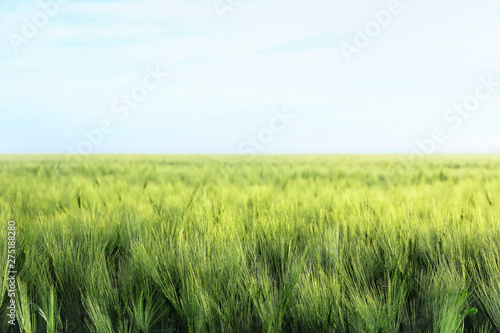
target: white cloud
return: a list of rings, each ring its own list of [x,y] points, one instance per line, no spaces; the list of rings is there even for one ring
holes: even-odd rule
[[[221,124],[209,123],[220,131],[229,126],[232,133],[247,134],[250,111],[256,122],[267,117],[269,110],[278,105],[294,107],[303,116],[289,130],[287,137],[271,148],[276,151],[293,152],[294,145],[300,152],[371,151],[412,151],[412,141],[435,127],[445,109],[468,94],[479,75],[496,74],[500,80],[500,49],[494,39],[500,26],[499,5],[483,0],[478,5],[464,1],[406,2],[405,11],[350,65],[346,64],[339,50],[340,42],[354,38],[354,26],[361,26],[370,19],[370,12],[387,7],[387,1],[332,2],[325,0],[316,0],[306,3],[298,0],[246,1],[220,21],[209,1],[154,0],[142,1],[80,1],[71,2],[16,54],[12,50],[6,38],[0,40],[0,107],[0,129],[16,140],[0,145],[0,151],[37,151],[40,145],[20,138],[26,134],[19,128],[30,128],[33,137],[59,132],[58,140],[48,139],[44,151],[64,152],[65,142],[75,140],[83,127],[109,115],[112,101],[135,85],[142,77],[147,66],[158,64],[171,70],[173,78],[143,105],[137,116],[121,126],[103,149],[122,151],[134,140],[135,147],[152,147],[152,139],[137,133],[166,124],[179,130],[154,133],[155,149],[161,152],[161,140],[172,140],[186,144],[186,152],[196,152],[196,139],[182,134],[201,129],[205,119],[215,119]],[[3,6],[0,35],[21,30],[22,17],[29,17],[39,8],[32,2],[21,2],[16,6]],[[224,133],[216,134],[204,129],[206,145],[200,146],[199,152],[235,152],[231,143],[223,142]],[[483,143],[498,134],[489,125],[497,118],[492,112],[479,113],[464,129],[472,128],[490,135]],[[460,145],[476,137],[478,133],[468,136]],[[14,114],[24,114],[22,124]],[[234,138],[236,147],[241,138]],[[484,144],[476,145],[482,152]]]

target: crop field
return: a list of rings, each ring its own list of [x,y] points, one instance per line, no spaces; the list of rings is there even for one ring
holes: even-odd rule
[[[66,332],[71,333],[184,332],[500,332],[500,156],[474,155],[446,155],[413,159],[410,164],[405,156],[306,155],[254,156],[151,156],[99,155],[69,160],[64,156],[6,155],[0,157],[0,254],[2,290],[0,332]],[[11,283],[8,262],[8,221],[15,221],[15,293],[17,325],[8,325]]]

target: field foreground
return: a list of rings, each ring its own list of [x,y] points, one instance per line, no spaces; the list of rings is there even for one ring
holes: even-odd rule
[[[134,332],[500,332],[500,156],[438,156],[407,162],[404,156],[270,156],[249,158],[241,156],[95,156],[69,161],[63,156],[0,156],[0,262],[3,268],[0,283],[4,291],[1,309],[1,332],[125,333]],[[8,326],[7,221],[16,221],[17,327]]]

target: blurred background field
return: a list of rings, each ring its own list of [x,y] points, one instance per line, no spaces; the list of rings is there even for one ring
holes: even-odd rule
[[[0,157],[0,220],[2,224],[0,262],[4,270],[0,282],[6,292],[7,221],[16,220],[18,328],[7,327],[6,307],[9,300],[5,292],[1,309],[1,332],[339,332],[500,332],[500,155],[446,155],[412,159],[399,155],[377,156],[360,155],[192,156],[106,155],[68,158],[64,156],[6,155]],[[35,304],[45,313],[43,318],[31,303]]]

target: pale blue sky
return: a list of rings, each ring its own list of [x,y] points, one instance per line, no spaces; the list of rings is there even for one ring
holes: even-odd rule
[[[259,148],[260,153],[387,153],[410,152],[418,148],[414,140],[428,140],[436,128],[441,128],[449,138],[446,142],[437,144],[433,152],[500,152],[500,86],[456,129],[443,119],[447,110],[475,93],[480,76],[500,81],[500,3],[496,1],[440,0],[399,1],[402,12],[392,15],[391,23],[348,63],[340,47],[355,40],[355,27],[363,28],[373,20],[371,12],[386,9],[391,1],[275,0],[243,0],[221,20],[211,0],[71,1],[61,6],[57,13],[15,52],[11,42],[13,34],[21,37],[23,26],[42,10],[36,1],[0,0],[0,153],[65,153],[87,139],[82,131],[93,131],[105,117],[113,122],[115,128],[91,148],[93,153],[239,153],[251,136],[258,136],[274,120],[276,108],[286,107],[296,117]],[[136,87],[148,73],[146,69],[158,67],[169,71],[170,76],[124,119],[112,111],[113,102]]]

